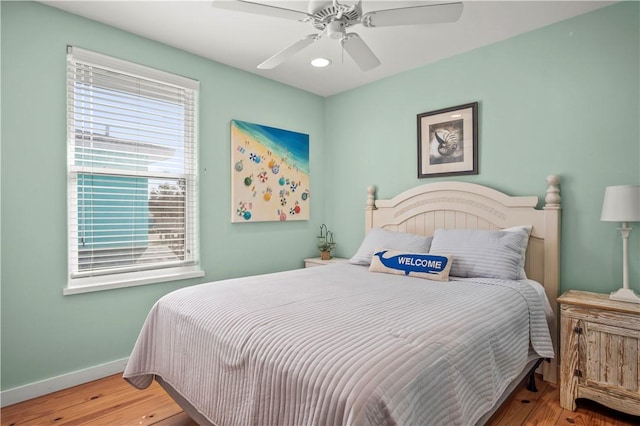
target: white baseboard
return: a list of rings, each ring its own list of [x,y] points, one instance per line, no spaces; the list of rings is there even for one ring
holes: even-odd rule
[[[64,389],[123,372],[128,361],[128,357],[121,359],[65,374],[48,379],[9,389],[0,392],[0,406],[3,407],[31,399]]]

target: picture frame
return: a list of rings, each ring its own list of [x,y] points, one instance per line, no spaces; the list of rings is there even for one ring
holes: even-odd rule
[[[417,115],[418,178],[478,174],[478,102],[466,104],[423,113]]]

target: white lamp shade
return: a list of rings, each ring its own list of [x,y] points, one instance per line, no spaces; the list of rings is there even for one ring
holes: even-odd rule
[[[640,185],[624,185],[620,186],[610,186],[606,187],[601,215],[601,221],[630,222],[640,222]]]

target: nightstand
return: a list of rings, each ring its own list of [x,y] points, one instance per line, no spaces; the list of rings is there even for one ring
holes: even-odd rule
[[[304,259],[305,268],[309,268],[311,267],[327,265],[333,263],[347,262],[348,260],[349,259],[333,257],[331,259],[327,260],[323,260],[319,257],[316,258],[312,258]]]
[[[575,398],[586,398],[622,412],[634,415],[640,415],[640,304],[610,300],[607,294],[570,290],[557,299],[561,307],[560,405],[564,408],[572,411],[576,409]]]

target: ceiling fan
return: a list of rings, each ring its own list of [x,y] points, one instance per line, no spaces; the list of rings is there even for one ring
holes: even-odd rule
[[[462,2],[456,2],[440,4],[433,4],[373,11],[362,14],[361,1],[337,0],[309,0],[308,13],[295,10],[273,6],[245,0],[213,0],[214,7],[311,23],[320,33],[308,35],[280,51],[257,66],[260,69],[272,69],[282,64],[298,52],[318,40],[326,34],[329,38],[339,40],[343,48],[359,67],[363,71],[368,71],[380,65],[380,61],[358,34],[346,31],[349,27],[360,24],[367,28],[391,26],[455,22],[460,18],[463,7]]]

